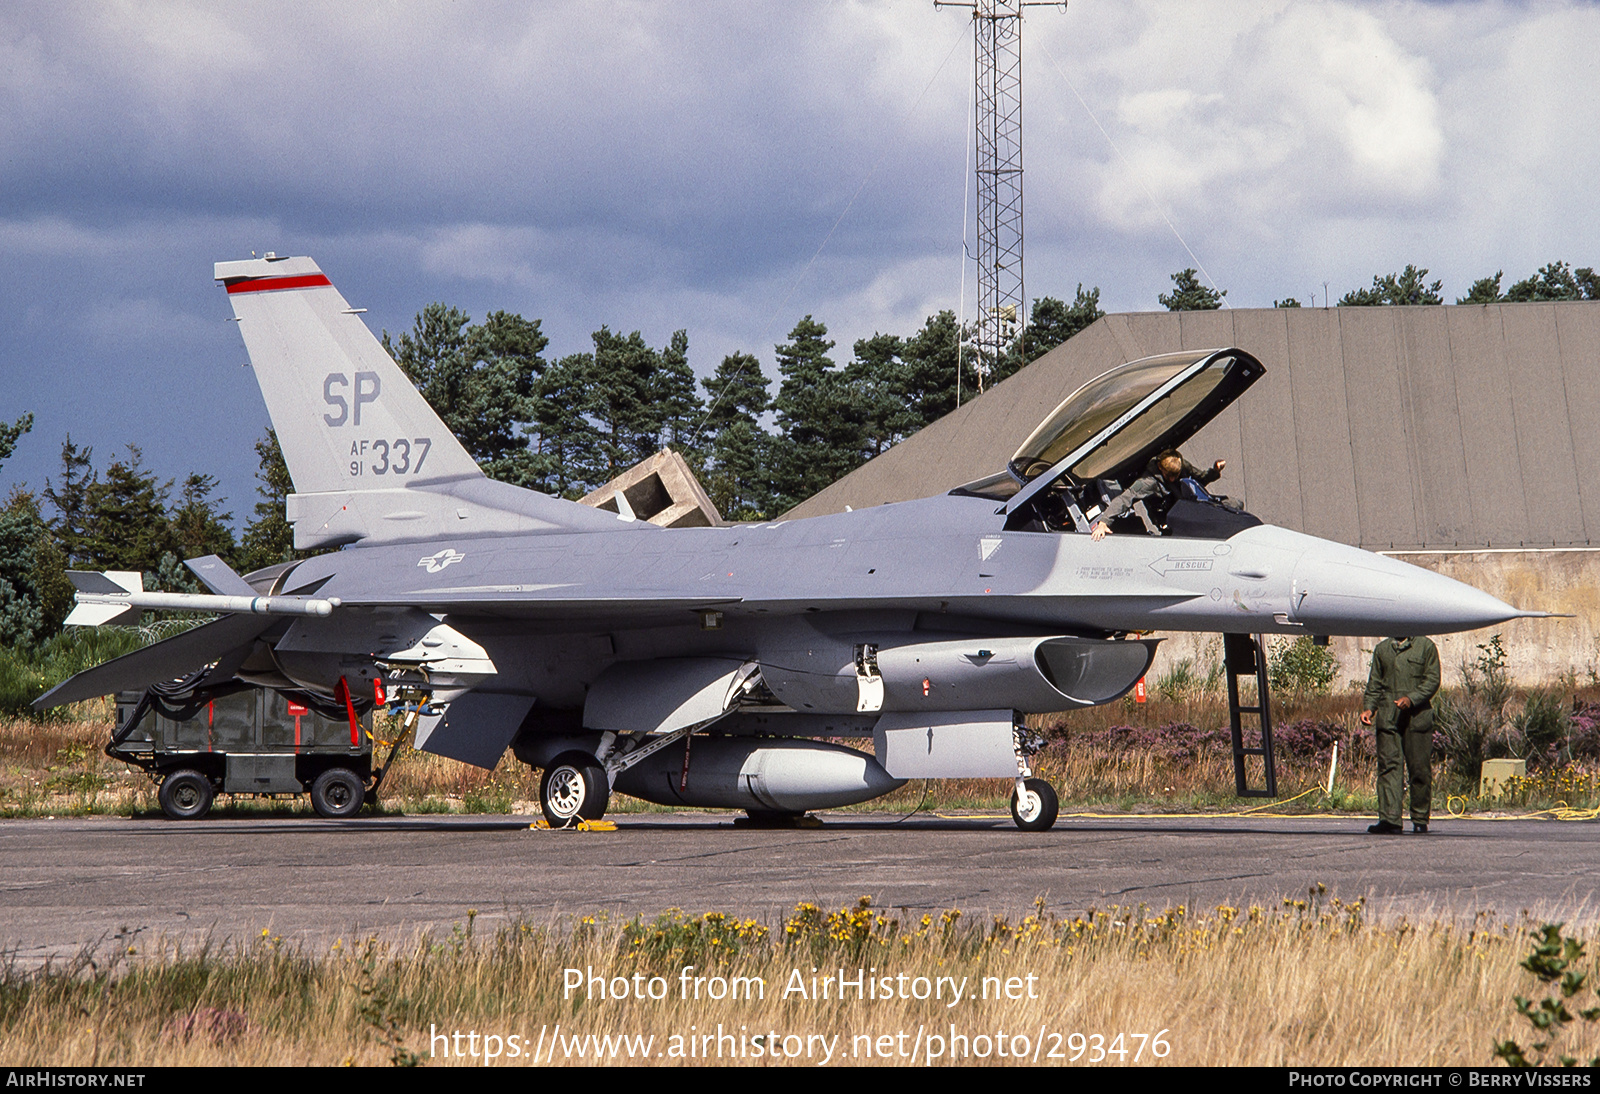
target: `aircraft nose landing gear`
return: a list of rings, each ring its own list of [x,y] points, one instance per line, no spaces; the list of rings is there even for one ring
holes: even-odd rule
[[[1044,780],[1036,778],[1018,779],[1019,788],[1013,792],[1011,799],[1011,812],[1016,826],[1025,831],[1042,831],[1050,829],[1057,819],[1059,806],[1057,796],[1051,785]]]
[[[1058,816],[1059,805],[1056,793],[1047,781],[1033,776],[1028,759],[1042,749],[1044,742],[1037,734],[1020,724],[1013,727],[1013,742],[1016,754],[1018,769],[1011,801],[1011,814],[1017,827],[1025,831],[1044,831],[1052,828]]]

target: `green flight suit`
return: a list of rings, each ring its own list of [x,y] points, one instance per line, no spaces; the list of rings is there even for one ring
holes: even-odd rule
[[[1410,788],[1410,815],[1414,824],[1427,825],[1430,816],[1433,713],[1431,703],[1441,684],[1440,660],[1435,645],[1426,637],[1384,639],[1374,651],[1362,709],[1373,711],[1378,768],[1377,789],[1380,820],[1399,825],[1406,781]],[[1403,696],[1410,698],[1410,710],[1399,710],[1394,703]],[[1402,763],[1409,779],[1402,778]]]

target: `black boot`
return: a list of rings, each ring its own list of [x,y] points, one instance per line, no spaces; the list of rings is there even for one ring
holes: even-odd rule
[[[1378,822],[1368,827],[1367,831],[1371,834],[1387,835],[1394,834],[1401,834],[1404,830],[1402,825],[1386,821],[1380,819]]]

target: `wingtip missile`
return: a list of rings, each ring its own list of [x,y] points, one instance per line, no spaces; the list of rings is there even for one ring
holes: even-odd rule
[[[339,598],[317,598],[290,596],[255,596],[146,592],[142,590],[142,576],[136,573],[68,571],[77,591],[75,595],[76,606],[65,622],[72,625],[102,625],[143,610],[191,611],[218,614],[247,614],[327,617],[341,604]]]

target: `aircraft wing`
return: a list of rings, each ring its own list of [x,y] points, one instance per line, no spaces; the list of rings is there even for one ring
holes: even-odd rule
[[[719,609],[743,603],[743,598],[725,596],[687,597],[678,592],[655,595],[634,593],[625,596],[607,597],[553,595],[548,591],[507,591],[496,594],[466,590],[452,593],[432,592],[420,595],[399,595],[381,598],[354,598],[346,601],[348,611],[366,608],[413,608],[426,612],[456,616],[536,620],[573,620],[604,622],[623,620],[637,623],[658,619],[682,620],[684,613],[704,609]]]
[[[33,709],[40,711],[125,690],[142,690],[152,684],[185,676],[247,646],[282,619],[272,616],[234,613],[74,675],[33,702]]]

